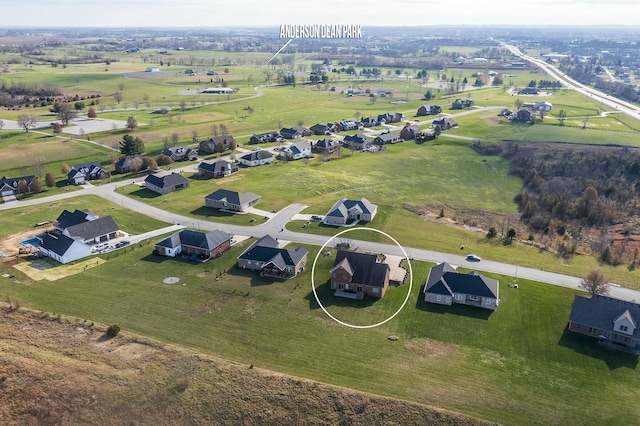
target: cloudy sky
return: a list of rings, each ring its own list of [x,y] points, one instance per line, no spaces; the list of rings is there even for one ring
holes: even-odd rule
[[[4,0],[0,15],[0,26],[88,26],[129,27],[196,26],[200,27],[299,24],[362,24],[363,30],[367,26],[391,25],[396,26],[449,24],[470,25],[474,24],[585,25],[640,25],[640,0],[514,0],[496,1],[462,0],[446,1],[436,0],[213,0]]]

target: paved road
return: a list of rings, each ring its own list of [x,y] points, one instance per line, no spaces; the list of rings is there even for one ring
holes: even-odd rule
[[[172,213],[120,194],[113,191],[120,182],[96,186],[89,185],[85,189],[52,196],[0,205],[0,210],[8,210],[29,205],[46,204],[81,195],[96,195],[129,209],[170,224],[190,227],[208,231],[218,229],[234,235],[259,237],[268,234],[282,240],[321,246],[329,241],[329,237],[318,235],[293,232],[286,229],[286,224],[301,211],[308,206],[301,204],[292,204],[280,211],[266,222],[253,226],[243,226],[219,223]],[[439,263],[444,261],[454,265],[459,265],[483,271],[548,283],[571,288],[578,288],[580,278],[545,271],[486,260],[479,262],[467,262],[464,255],[449,254],[409,247],[403,247],[410,259]],[[397,245],[376,243],[349,239],[353,245],[374,253],[385,253],[402,256],[402,251]],[[614,285],[611,290],[611,295],[622,299],[640,301],[640,292]],[[346,228],[335,228],[337,233]],[[416,281],[417,286],[424,284]],[[331,246],[335,245],[336,241],[332,241]],[[193,164],[185,167],[193,168]]]

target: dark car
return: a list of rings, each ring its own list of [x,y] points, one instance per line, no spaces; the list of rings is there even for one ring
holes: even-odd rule
[[[118,248],[124,247],[130,244],[130,241],[126,240],[123,240],[115,244],[115,247]]]

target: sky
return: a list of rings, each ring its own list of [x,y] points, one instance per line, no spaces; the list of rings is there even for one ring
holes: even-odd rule
[[[450,2],[437,0],[201,0],[3,0],[0,16],[0,27],[28,26],[33,27],[185,27],[269,26],[287,24],[361,24],[364,30],[367,26],[472,25],[632,25],[640,27],[640,0],[514,0],[498,1],[458,0]]]

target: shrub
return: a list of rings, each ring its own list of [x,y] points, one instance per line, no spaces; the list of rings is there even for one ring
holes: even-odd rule
[[[120,330],[120,327],[116,324],[112,324],[114,325],[109,326],[106,333],[109,337],[115,337],[119,334]]]

